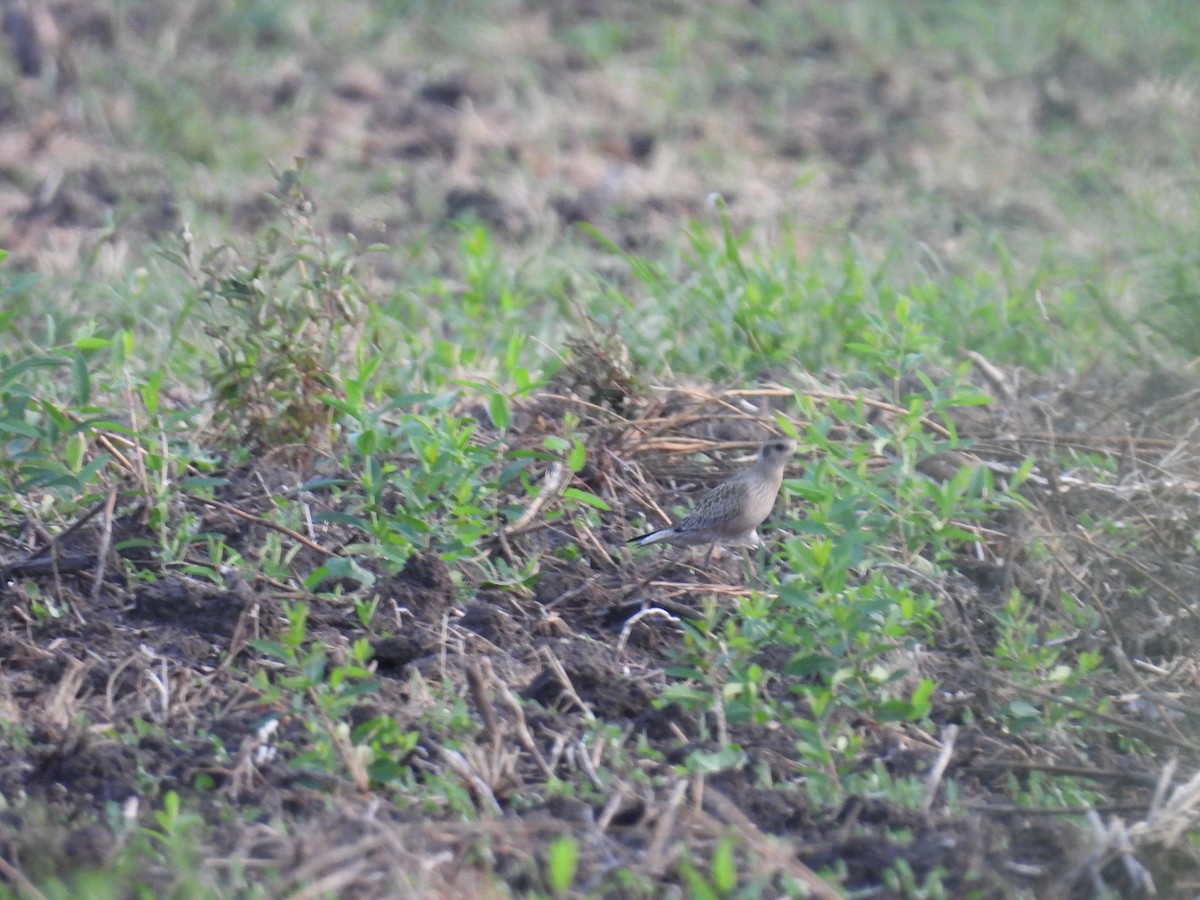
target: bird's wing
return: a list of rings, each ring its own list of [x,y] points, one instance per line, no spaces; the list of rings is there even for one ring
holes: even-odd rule
[[[748,490],[748,486],[744,478],[737,476],[715,487],[697,501],[691,512],[674,527],[677,532],[682,532],[713,527],[729,520],[738,518],[740,512],[746,501]]]

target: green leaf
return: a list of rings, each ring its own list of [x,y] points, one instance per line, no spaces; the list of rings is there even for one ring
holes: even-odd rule
[[[737,886],[736,860],[733,848],[733,841],[730,837],[719,841],[714,850],[711,865],[712,885],[720,895],[730,895]]]
[[[87,484],[92,481],[95,475],[110,462],[111,456],[107,453],[102,453],[94,458],[81,469],[76,476],[80,484]]]
[[[109,348],[113,344],[110,340],[94,336],[92,337],[83,337],[75,340],[73,346],[78,350],[85,351]]]
[[[121,552],[132,549],[141,549],[145,548],[156,549],[160,546],[156,541],[144,538],[132,538],[127,540],[121,541],[114,545],[114,550]]]
[[[803,654],[795,657],[784,666],[783,673],[789,676],[798,677],[803,677],[815,674],[826,674],[836,667],[836,662],[826,655],[818,654]]]
[[[36,427],[25,422],[13,419],[14,420],[0,420],[0,431],[12,433],[33,439],[37,439],[41,437],[41,432]]]
[[[1013,716],[1019,719],[1030,721],[1036,721],[1040,719],[1040,713],[1037,708],[1025,700],[1019,699],[1011,702],[1008,706],[1008,712]]]
[[[494,425],[499,429],[503,431],[509,427],[511,420],[511,416],[507,398],[503,394],[497,393],[493,393],[489,399],[489,412]]]
[[[696,868],[686,859],[682,859],[679,864],[680,872],[687,886],[687,891],[686,895],[694,900],[719,900],[719,895]]]
[[[554,840],[549,847],[547,860],[548,874],[548,879],[551,890],[556,893],[565,893],[571,886],[574,881],[578,859],[578,845],[574,838],[567,835],[563,835]]]
[[[567,464],[572,472],[578,472],[582,469],[586,462],[587,452],[586,448],[582,442],[576,440],[567,458]]]
[[[4,297],[21,293],[27,291],[41,280],[41,276],[33,273],[26,273],[15,277],[6,285],[0,288],[0,297]],[[0,251],[0,253],[4,253],[4,257],[0,257],[0,263],[7,255],[7,251]]]
[[[218,487],[229,485],[229,479],[221,477],[202,477],[198,476],[184,479],[179,484],[180,490],[193,490],[201,488]]]
[[[384,411],[389,411],[395,408],[413,406],[419,406],[427,403],[434,399],[435,395],[428,393],[414,393],[408,394],[398,395],[392,398],[386,406]]]
[[[68,473],[46,466],[30,466],[22,468],[21,473],[25,479],[17,484],[18,491],[26,491],[36,486],[47,487],[55,487],[68,486],[77,490],[80,486],[78,480]]]
[[[610,507],[606,501],[592,493],[569,487],[563,491],[563,497],[576,500],[587,505],[603,511],[609,511]]]
[[[1027,457],[1022,463],[1016,472],[1012,477],[1010,484],[1010,490],[1014,491],[1024,483],[1030,475],[1035,464],[1035,457]]]
[[[933,679],[923,678],[913,692],[912,703],[915,711],[919,712],[921,716],[927,715],[931,707],[930,700],[935,689],[935,685]]]
[[[328,477],[316,476],[304,482],[297,490],[297,492],[304,492],[315,491],[323,488],[343,485],[347,483],[349,479]]]
[[[362,408],[353,405],[339,398],[329,395],[322,394],[317,397],[318,401],[340,412],[349,417],[361,421],[363,412]]]
[[[275,641],[263,639],[252,639],[246,642],[254,649],[259,652],[272,657],[282,662],[290,662],[294,661],[294,651],[289,647],[281,643]]]
[[[745,761],[746,755],[736,744],[721,749],[713,751],[696,750],[688,754],[686,758],[686,766],[688,771],[706,774],[714,774],[730,770],[734,768]]]
[[[62,357],[29,357],[5,369],[0,372],[0,389],[6,388],[12,382],[18,378],[27,371],[34,368],[43,368],[58,367],[69,365],[70,361]]]
[[[90,397],[90,378],[85,358],[82,354],[78,354],[72,358],[72,381],[74,401],[76,405],[83,406],[87,404]]]
[[[345,558],[331,558],[328,562],[317,568],[304,580],[304,584],[307,589],[311,590],[326,580],[340,581],[346,579],[352,580],[363,586],[368,587],[372,586],[376,580],[374,574],[365,569],[354,560]]]

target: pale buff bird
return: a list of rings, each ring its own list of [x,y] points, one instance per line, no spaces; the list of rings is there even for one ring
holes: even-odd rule
[[[708,566],[715,546],[754,547],[761,543],[756,529],[770,514],[781,486],[785,465],[798,448],[795,441],[784,439],[771,439],[762,444],[754,467],[739,473],[713,488],[698,501],[690,513],[672,525],[633,538],[628,542],[643,545],[664,541],[678,545],[710,544],[704,565]]]

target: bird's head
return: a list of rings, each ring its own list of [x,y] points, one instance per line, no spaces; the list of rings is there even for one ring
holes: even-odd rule
[[[797,444],[794,440],[782,438],[773,438],[764,442],[761,446],[758,459],[758,466],[763,469],[770,470],[783,467],[797,450]]]

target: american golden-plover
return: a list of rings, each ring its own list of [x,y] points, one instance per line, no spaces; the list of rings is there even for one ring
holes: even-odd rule
[[[704,565],[708,566],[716,545],[736,547],[756,547],[760,542],[756,529],[770,514],[781,486],[785,464],[798,448],[795,441],[784,439],[772,439],[762,443],[754,468],[740,472],[712,489],[700,499],[690,513],[671,525],[633,538],[628,542],[643,545],[664,541],[677,545],[692,546],[710,544]]]

